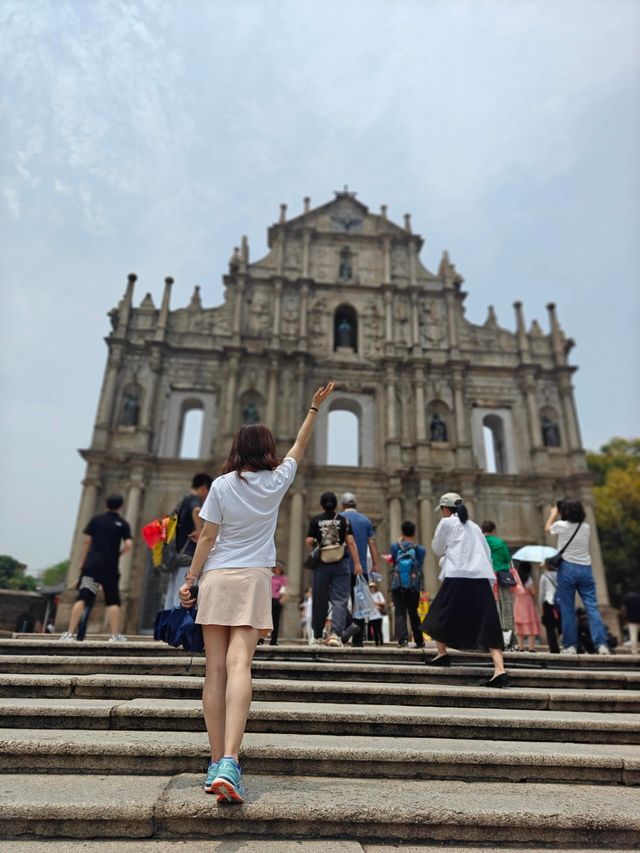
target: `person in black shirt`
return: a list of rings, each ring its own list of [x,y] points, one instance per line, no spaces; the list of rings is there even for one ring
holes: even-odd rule
[[[190,492],[183,497],[176,509],[177,516],[176,543],[176,548],[183,553],[185,560],[169,575],[164,605],[165,609],[171,609],[180,605],[178,591],[183,583],[185,566],[189,565],[194,554],[198,538],[203,526],[203,522],[199,514],[213,482],[211,476],[205,473],[200,473],[193,476]]]
[[[331,636],[328,640],[328,646],[341,646],[340,639],[345,628],[349,596],[351,591],[351,569],[347,549],[355,565],[361,568],[359,556],[349,521],[343,516],[336,513],[337,497],[333,492],[326,492],[321,495],[320,503],[324,512],[311,520],[307,534],[306,542],[310,550],[318,547],[318,556],[313,571],[312,594],[312,624],[315,641],[321,640],[330,602],[332,607],[331,622]]]
[[[119,557],[131,550],[132,539],[130,526],[119,513],[124,501],[120,495],[111,495],[106,502],[107,511],[92,518],[84,530],[84,539],[81,560],[81,573],[78,585],[78,599],[72,607],[68,629],[59,639],[64,640],[74,640],[77,628],[86,606],[92,607],[99,586],[102,586],[111,629],[111,641],[122,641],[126,639],[119,633],[120,613],[120,600],[118,586],[119,575],[118,570]]]

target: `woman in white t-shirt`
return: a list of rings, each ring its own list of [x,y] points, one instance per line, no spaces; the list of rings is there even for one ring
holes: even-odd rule
[[[189,607],[195,603],[190,590],[202,574],[198,595],[197,622],[202,625],[206,656],[206,673],[203,691],[203,708],[211,749],[211,757],[204,791],[217,794],[218,802],[244,802],[245,795],[238,755],[251,702],[251,665],[258,639],[272,629],[271,596],[271,568],[276,564],[275,533],[279,506],[293,480],[310,438],[318,409],[334,388],[333,382],[315,392],[312,404],[293,446],[282,462],[278,464],[276,442],[269,429],[261,424],[243,425],[235,436],[221,477],[214,481],[200,513],[204,523],[192,562],[179,593],[182,606]]]
[[[578,637],[575,598],[576,591],[580,596],[586,611],[593,643],[599,654],[606,655],[611,653],[607,643],[607,632],[597,606],[596,588],[592,571],[590,549],[590,525],[585,521],[586,515],[582,503],[578,500],[565,500],[560,501],[552,510],[545,526],[545,530],[558,537],[557,545],[559,551],[564,549],[557,576],[557,600],[560,611],[562,630],[562,654],[573,654],[577,653],[577,641]]]

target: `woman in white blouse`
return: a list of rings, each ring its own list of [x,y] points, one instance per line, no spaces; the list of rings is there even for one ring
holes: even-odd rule
[[[489,650],[494,664],[494,676],[484,684],[491,687],[508,687],[508,678],[505,671],[503,653],[503,636],[496,604],[492,589],[495,579],[490,550],[480,527],[469,519],[468,512],[459,494],[447,492],[440,500],[438,508],[443,516],[436,529],[432,544],[433,553],[440,558],[442,584],[423,623],[424,630],[436,641],[438,655],[426,664],[433,666],[450,666],[451,661],[447,651],[447,645],[462,650]]]
[[[276,443],[271,431],[262,424],[244,425],[236,434],[221,476],[214,481],[200,513],[204,523],[192,562],[179,593],[182,606],[191,607],[195,602],[190,590],[202,574],[197,601],[197,622],[202,625],[206,657],[206,674],[203,689],[203,708],[211,750],[211,758],[205,783],[205,792],[217,794],[218,802],[244,802],[245,793],[238,756],[252,697],[251,665],[258,639],[272,629],[271,596],[271,568],[276,564],[275,533],[279,506],[293,480],[310,438],[318,410],[335,386],[331,383],[317,391],[294,444],[282,462],[278,463]]]

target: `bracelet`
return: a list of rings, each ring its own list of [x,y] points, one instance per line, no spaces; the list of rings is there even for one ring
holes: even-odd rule
[[[318,413],[318,408],[314,406],[310,406],[310,411],[312,411],[316,413]]]

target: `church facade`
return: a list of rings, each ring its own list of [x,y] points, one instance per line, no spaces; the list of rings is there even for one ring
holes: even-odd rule
[[[149,631],[160,602],[162,579],[153,575],[139,530],[149,520],[173,509],[197,471],[218,472],[237,427],[244,422],[265,422],[274,432],[283,455],[292,443],[316,387],[333,378],[339,387],[318,417],[313,442],[293,486],[282,505],[276,536],[278,555],[286,563],[293,601],[309,582],[302,567],[306,527],[324,490],[356,492],[359,508],[374,520],[382,553],[398,535],[404,518],[417,521],[420,540],[429,545],[438,516],[433,510],[441,492],[459,491],[478,522],[491,517],[510,546],[544,542],[543,524],[552,502],[568,494],[584,500],[594,533],[593,559],[600,603],[609,602],[592,509],[592,497],[572,386],[574,370],[568,357],[573,344],[560,327],[554,304],[548,305],[548,329],[526,324],[521,303],[514,303],[515,332],[501,328],[491,307],[484,325],[466,320],[464,281],[445,251],[435,273],[426,268],[419,257],[423,239],[413,232],[408,214],[401,225],[390,220],[384,206],[375,214],[346,189],[325,205],[313,209],[305,198],[302,214],[288,218],[285,205],[268,232],[268,253],[252,262],[245,237],[230,259],[222,306],[204,309],[198,287],[187,307],[171,309],[172,279],[167,278],[159,307],[150,294],[134,305],[135,275],[130,275],[123,299],[112,311],[107,360],[91,446],[81,452],[87,464],[73,544],[69,588],[75,584],[82,528],[112,491],[125,495],[125,516],[136,533],[134,550],[120,561],[126,632]],[[358,419],[357,466],[327,465],[331,412],[348,411]],[[202,412],[198,458],[181,458],[185,426],[194,411]],[[285,634],[296,636],[299,615],[295,603],[286,608]],[[437,565],[428,555],[425,581],[432,596],[437,590]],[[58,621],[64,622],[69,607],[61,607]]]

